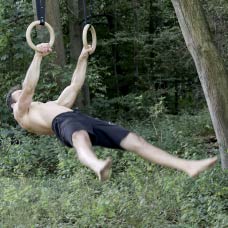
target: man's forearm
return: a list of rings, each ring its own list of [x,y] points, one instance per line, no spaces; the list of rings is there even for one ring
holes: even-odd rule
[[[40,67],[42,59],[42,57],[41,55],[36,53],[34,56],[33,60],[28,70],[25,78],[23,82],[22,88],[25,89],[31,90],[35,90],[35,88],[39,79],[40,71]]]
[[[77,64],[77,66],[73,74],[72,81],[71,79],[71,84],[72,84],[79,89],[81,88],[84,83],[86,75],[87,66],[88,62],[88,57],[79,57]]]
[[[56,102],[61,105],[64,106],[71,108],[74,103],[77,96],[80,90],[84,83],[86,77],[86,73],[88,60],[89,52],[91,49],[92,48],[85,49],[84,47],[78,59],[77,65],[72,77],[71,84],[67,87],[64,90],[59,97]]]

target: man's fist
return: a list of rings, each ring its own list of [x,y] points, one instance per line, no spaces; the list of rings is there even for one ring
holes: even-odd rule
[[[92,49],[91,45],[88,45],[87,49],[86,47],[83,47],[82,52],[81,50],[80,58],[88,58],[88,57],[93,51],[93,47]]]
[[[47,55],[52,52],[52,50],[49,44],[50,43],[43,43],[39,44],[36,46],[38,50],[38,51],[35,52],[43,57]]]

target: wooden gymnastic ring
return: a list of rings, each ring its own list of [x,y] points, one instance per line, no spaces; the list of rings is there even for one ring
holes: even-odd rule
[[[83,38],[82,36],[83,42],[83,46],[86,48],[88,48],[88,44],[87,37],[88,30],[90,30],[92,37],[92,47],[93,51],[91,52],[90,53],[90,54],[94,53],[95,49],[96,49],[97,41],[96,32],[93,26],[89,24],[86,24],[83,29]]]
[[[38,50],[35,44],[32,42],[31,37],[31,32],[34,26],[35,27],[36,25],[40,25],[40,21],[35,21],[31,23],[28,27],[26,33],[26,39],[28,44],[33,50],[38,51]],[[55,41],[55,34],[53,29],[50,24],[49,25],[46,21],[44,26],[46,26],[48,30],[50,35],[50,39],[49,43],[50,47],[52,47]]]

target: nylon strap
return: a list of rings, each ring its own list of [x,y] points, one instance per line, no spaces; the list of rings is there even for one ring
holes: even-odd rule
[[[89,16],[87,13],[87,4],[86,0],[83,0],[83,4],[84,18],[83,23],[84,25],[88,24],[92,24],[92,16],[93,6],[93,2],[94,1],[90,0],[89,7]]]
[[[87,17],[87,13],[86,0],[83,0],[83,4],[84,18],[84,25],[88,24],[87,21],[88,23]]]
[[[90,0],[90,17],[89,15],[90,20],[90,24],[92,24],[92,20],[93,6],[93,2],[94,1]]]
[[[36,0],[37,16],[38,20],[40,21],[40,25],[44,25],[45,23],[45,0]]]

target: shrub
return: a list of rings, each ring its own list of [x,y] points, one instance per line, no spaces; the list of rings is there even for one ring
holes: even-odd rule
[[[46,136],[44,137],[35,136],[28,134],[22,130],[15,129],[11,129],[0,129],[1,150],[0,169],[0,175],[9,176],[35,176],[33,175],[43,176],[47,174],[55,173],[58,163],[58,152],[65,149],[59,145],[54,138]]]
[[[132,93],[125,96],[119,97],[114,98],[109,100],[105,97],[94,98],[91,106],[90,111],[92,115],[96,115],[103,118],[109,118],[113,120],[120,119],[130,120],[139,119],[154,119],[156,118],[165,112],[164,101],[163,97],[158,98],[154,97],[152,91],[148,91],[141,94]]]

